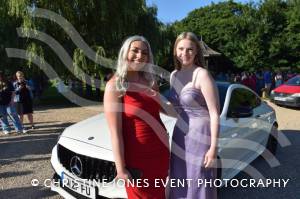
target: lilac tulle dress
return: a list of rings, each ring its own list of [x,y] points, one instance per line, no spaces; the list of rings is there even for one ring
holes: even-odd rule
[[[205,181],[213,181],[216,177],[216,168],[204,168],[203,166],[204,156],[210,146],[210,119],[208,109],[204,97],[199,89],[196,89],[193,82],[191,86],[184,86],[179,92],[176,92],[177,89],[171,86],[169,101],[170,100],[178,114],[177,122],[174,129],[171,148],[170,169],[169,179],[173,180],[173,184],[169,183],[169,198],[172,199],[184,198],[193,199],[216,199],[217,195],[216,188],[210,185],[204,186]]]

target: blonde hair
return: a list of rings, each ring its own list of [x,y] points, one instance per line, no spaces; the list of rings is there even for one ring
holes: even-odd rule
[[[24,73],[20,71],[17,71],[16,73],[16,77],[18,75],[22,77],[24,80],[25,76],[24,78]]]
[[[195,65],[205,68],[204,62],[204,58],[203,54],[199,41],[197,37],[194,33],[190,32],[182,32],[177,38],[174,45],[173,52],[173,57],[175,68],[175,69],[180,70],[181,70],[181,64],[177,58],[177,56],[176,49],[179,42],[184,39],[187,39],[191,41],[195,44],[196,48],[196,54],[194,62]]]
[[[153,56],[149,42],[142,36],[135,35],[130,37],[125,40],[119,52],[117,63],[117,67],[115,75],[116,75],[116,89],[122,93],[124,94],[127,90],[128,88],[128,84],[127,75],[128,67],[127,57],[130,47],[131,43],[135,41],[140,41],[144,42],[148,49],[148,64],[145,65],[143,69],[144,70],[139,73],[149,82],[149,86],[151,87],[155,84],[155,79],[153,73],[154,73],[152,65],[153,65]]]

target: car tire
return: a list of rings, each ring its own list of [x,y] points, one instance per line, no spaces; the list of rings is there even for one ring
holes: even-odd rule
[[[275,125],[273,125],[271,129],[271,131],[268,138],[266,149],[267,150],[274,155],[276,154],[278,142],[277,140],[278,136],[278,127]]]

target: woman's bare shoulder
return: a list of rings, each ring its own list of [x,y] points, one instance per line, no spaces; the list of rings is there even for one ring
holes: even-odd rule
[[[201,77],[206,76],[210,74],[208,70],[202,67],[198,67],[194,72],[196,73],[198,77]]]
[[[106,84],[106,88],[115,88],[116,86],[116,76],[113,76]]]
[[[211,74],[210,73],[206,68],[198,67],[195,71],[196,79],[202,79],[202,80],[204,79],[211,78]]]
[[[207,85],[205,84],[209,84],[214,81],[213,80],[212,76],[211,76],[209,71],[207,69],[200,67],[198,67],[195,71],[195,77],[196,87],[202,88],[200,87]]]
[[[106,83],[105,92],[106,93],[110,92],[108,93],[113,94],[114,94],[119,96],[120,94],[120,93],[117,89],[116,83],[117,85],[117,80],[116,76],[114,76]]]

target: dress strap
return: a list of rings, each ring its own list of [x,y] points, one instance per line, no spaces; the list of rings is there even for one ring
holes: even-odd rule
[[[173,71],[170,75],[170,83],[171,85],[174,84],[177,72],[179,71],[177,70]]]
[[[176,92],[177,94],[178,90],[179,87],[175,85],[177,83],[178,85],[178,81],[176,81],[178,70],[176,70],[172,72],[170,76],[170,88],[173,88]]]

